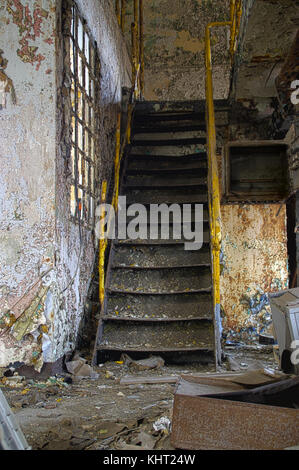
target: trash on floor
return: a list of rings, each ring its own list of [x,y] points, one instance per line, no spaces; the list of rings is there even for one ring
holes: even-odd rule
[[[122,354],[122,358],[123,362],[131,368],[133,368],[136,370],[145,370],[158,369],[164,366],[165,361],[164,360],[164,359],[158,356],[152,356],[148,358],[140,360],[134,360],[130,358],[127,354]]]
[[[93,379],[97,379],[99,376],[93,369],[89,364],[88,366],[86,359],[85,359],[81,357],[77,354],[76,353],[72,360],[65,363],[66,368],[69,373],[76,376],[77,377],[88,377]]]

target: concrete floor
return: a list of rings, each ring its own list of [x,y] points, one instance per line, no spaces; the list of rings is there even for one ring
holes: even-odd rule
[[[125,363],[108,362],[94,369],[99,375],[97,379],[79,378],[72,376],[72,383],[68,384],[62,378],[54,377],[47,381],[26,380],[20,381],[17,387],[8,386],[7,381],[0,381],[2,389],[22,429],[29,444],[33,450],[98,450],[121,449],[125,450],[146,449],[159,449],[168,450],[173,449],[170,442],[170,430],[168,426],[155,432],[154,425],[161,417],[167,418],[166,422],[171,423],[175,383],[145,384],[124,385],[120,383],[121,379],[127,376],[139,378],[179,376],[180,374],[205,373],[214,372],[211,367],[198,365],[166,366],[152,370],[139,370]],[[225,350],[226,359],[219,373],[229,370],[245,370],[266,368],[277,368],[271,347],[260,346],[248,347],[230,347]]]

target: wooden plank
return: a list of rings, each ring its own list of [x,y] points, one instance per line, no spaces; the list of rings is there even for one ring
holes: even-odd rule
[[[173,383],[177,383],[179,376],[168,376],[138,377],[126,376],[120,379],[120,385],[131,385],[146,384]]]

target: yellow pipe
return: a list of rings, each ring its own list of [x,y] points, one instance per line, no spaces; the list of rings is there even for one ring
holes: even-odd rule
[[[236,40],[239,34],[240,24],[242,13],[242,0],[231,0],[231,28],[230,49],[231,58],[233,61],[233,56],[236,50]]]
[[[121,20],[120,7],[119,0],[116,0],[115,9],[116,14],[118,23],[119,25],[121,24]]]
[[[211,47],[211,28],[218,27],[230,26],[231,33],[230,44],[231,59],[236,49],[236,39],[239,33],[240,24],[242,12],[242,0],[231,0],[230,9],[230,21],[220,22],[214,22],[207,25],[205,37],[205,54],[206,76],[206,103],[207,111],[206,113],[208,136],[207,148],[208,152],[208,162],[209,172],[208,176],[209,194],[209,207],[211,234],[213,288],[214,308],[220,305],[220,261],[221,239],[221,221],[218,167],[216,151],[216,134],[215,115],[213,93],[212,64]]]
[[[128,120],[126,134],[127,143],[130,145],[131,143],[131,129],[132,121],[133,105],[131,104],[129,104],[128,109]]]
[[[121,0],[121,27],[123,34],[125,31],[125,24],[126,8],[126,0]]]
[[[139,38],[140,46],[139,44],[140,56],[140,67],[141,65],[140,74],[140,85],[141,93],[144,94],[144,7],[143,0],[139,0]]]
[[[102,205],[100,216],[100,229],[99,252],[99,297],[100,305],[102,306],[104,301],[105,289],[105,273],[104,269],[105,265],[105,251],[107,243],[104,237],[105,230],[104,223],[104,208]],[[101,195],[101,204],[106,204],[107,186],[107,182],[105,179],[102,184]]]
[[[211,40],[210,31],[212,27],[227,26],[231,26],[231,21],[225,22],[215,22],[207,25],[205,38],[206,44],[205,56],[206,64],[206,92],[207,120],[208,140],[207,144],[208,150],[208,164],[209,172],[208,176],[209,192],[209,203],[210,219],[211,235],[213,288],[214,308],[220,304],[220,260],[221,238],[221,225],[220,202],[219,182],[216,149],[216,135],[215,116],[213,96],[212,64],[211,49]]]
[[[135,23],[132,23],[131,25],[131,29],[132,47],[132,84],[133,88],[135,86],[136,72],[137,67],[136,66],[136,33],[135,35],[136,30]]]
[[[135,32],[136,36],[136,54],[137,62],[139,62],[139,0],[134,0],[134,22],[136,30]],[[136,64],[136,68],[137,70],[137,66]]]

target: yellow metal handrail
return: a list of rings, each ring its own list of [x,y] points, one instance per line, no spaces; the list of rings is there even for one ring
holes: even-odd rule
[[[230,52],[232,61],[236,49],[242,12],[242,0],[231,0],[230,21],[209,23],[206,27],[205,40],[205,56],[206,78],[206,112],[207,134],[208,172],[209,211],[211,238],[212,260],[213,292],[214,311],[216,319],[220,319],[220,262],[221,240],[221,222],[220,199],[220,189],[216,148],[216,135],[215,114],[213,92],[212,63],[211,42],[211,29],[215,27],[222,27],[229,26],[231,34],[230,43]]]
[[[116,131],[116,141],[114,165],[114,182],[112,204],[115,214],[118,210],[120,171],[120,165],[127,145],[131,144],[131,135],[132,121],[134,106],[134,100],[139,100],[143,92],[144,82],[144,47],[143,43],[144,39],[143,32],[143,0],[134,0],[134,22],[131,26],[132,44],[132,87],[128,107],[128,113],[127,126],[123,142],[121,145],[121,113],[118,113]],[[101,202],[100,225],[99,258],[99,300],[102,307],[105,296],[105,254],[108,243],[107,237],[104,237],[105,233],[104,214],[104,206],[107,196],[107,180],[102,181]],[[122,0],[120,9],[119,0],[116,1],[116,13],[119,24],[124,32],[125,18],[125,10],[126,0]],[[110,233],[113,213],[111,213],[108,220],[106,233]]]

